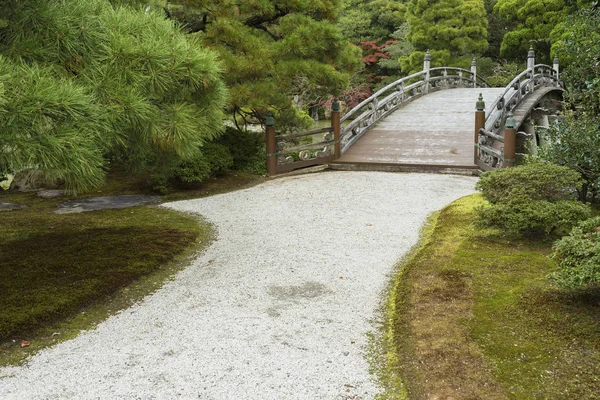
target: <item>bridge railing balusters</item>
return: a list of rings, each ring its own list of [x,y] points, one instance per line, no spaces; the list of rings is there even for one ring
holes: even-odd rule
[[[536,90],[542,87],[561,87],[558,70],[558,61],[555,57],[553,68],[544,64],[535,64],[535,52],[531,48],[528,53],[527,68],[514,78],[506,87],[503,93],[493,102],[485,121],[485,127],[479,130],[476,142],[478,147],[476,162],[483,170],[495,169],[504,165],[505,159],[512,160],[515,156],[505,156],[503,151],[506,147],[506,134],[505,127],[510,113]]]
[[[266,120],[266,140],[267,162],[267,171],[270,176],[300,168],[326,163],[340,157],[340,104],[336,98],[332,105],[331,116],[331,127],[319,128],[301,132],[282,135],[276,133],[274,118],[270,113]]]
[[[290,171],[294,169],[317,164],[330,162],[336,159],[379,121],[406,104],[432,91],[462,87],[466,85],[470,87],[489,87],[486,81],[477,76],[475,63],[471,65],[471,71],[465,69],[452,67],[430,68],[431,57],[428,51],[424,59],[424,69],[387,85],[357,105],[339,119],[339,108],[337,114],[339,121],[335,122],[335,112],[332,108],[332,127],[288,135],[276,135],[273,121],[271,127],[267,122],[267,162],[269,175]],[[297,145],[300,138],[321,133],[333,136],[314,143]]]
[[[431,56],[428,50],[424,58],[424,66],[422,71],[416,73],[400,79],[384,87],[352,109],[341,118],[342,123],[348,120],[353,121],[341,128],[341,154],[345,151],[365,133],[373,127],[376,122],[411,101],[434,90],[438,90],[463,86],[466,82],[474,87],[489,87],[488,83],[476,75],[476,66],[472,65],[471,71],[459,68],[445,67],[431,68]]]

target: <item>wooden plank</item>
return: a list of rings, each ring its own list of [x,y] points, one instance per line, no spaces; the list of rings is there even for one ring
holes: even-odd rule
[[[505,89],[460,88],[440,91],[423,96],[391,114],[363,136],[342,155],[336,162],[343,163],[394,165],[412,166],[419,165],[468,169],[476,168],[473,158],[473,134],[475,114],[475,105],[478,96],[481,92],[489,106]]]
[[[310,160],[298,161],[292,163],[280,165],[276,166],[276,173],[283,173],[287,172],[301,168],[308,167],[321,164],[326,164],[334,160],[336,156],[333,155],[325,157],[322,157]]]
[[[482,170],[483,171],[490,171],[494,169],[480,160],[478,162],[478,168]]]

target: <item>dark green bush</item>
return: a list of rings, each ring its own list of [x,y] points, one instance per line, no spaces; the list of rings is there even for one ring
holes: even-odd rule
[[[502,168],[482,174],[476,188],[481,191],[486,199],[493,204],[501,202],[541,200],[554,201],[573,198],[574,194],[582,185],[580,174],[566,167],[549,163],[537,162],[532,162],[513,168]]]
[[[563,200],[555,202],[551,202],[544,200],[536,200],[528,202],[516,202],[498,203],[488,207],[484,207],[479,210],[479,214],[482,224],[500,228],[510,233],[540,233],[549,234],[555,232],[567,231],[571,227],[574,222],[584,219],[590,216],[590,212],[589,207],[579,201],[571,200]]]
[[[541,233],[545,234],[566,232],[577,222],[590,216],[591,210],[587,205],[574,200],[576,191],[581,186],[582,182],[579,174],[568,168],[547,163],[532,162],[522,166],[500,169],[484,173],[476,186],[490,204],[479,209],[479,219],[478,224],[483,227],[488,226],[498,228],[509,234],[530,234]]]
[[[266,154],[264,141],[259,133],[245,131],[241,131],[231,127],[227,127],[225,133],[218,139],[217,143],[226,146],[233,158],[233,162],[232,169],[245,172],[261,174],[266,174]]]
[[[227,147],[221,144],[212,142],[206,142],[203,147],[201,156],[189,161],[182,163],[175,171],[174,175],[176,179],[185,184],[194,183],[199,183],[218,172],[230,169],[233,165],[233,158]]]
[[[478,71],[478,75],[482,76],[492,87],[505,87],[524,69],[524,65],[520,65],[515,63],[496,63],[495,65],[488,67],[487,62],[482,66],[487,67],[487,71],[480,66],[482,60],[480,59],[477,66]]]
[[[587,285],[598,285],[600,282],[600,217],[596,217],[584,221],[575,227],[569,235],[562,238],[554,244],[554,252],[552,256],[558,263],[559,270],[550,276],[560,285],[567,287],[579,287]]]

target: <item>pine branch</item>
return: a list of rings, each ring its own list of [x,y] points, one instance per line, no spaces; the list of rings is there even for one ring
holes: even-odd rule
[[[276,22],[276,20],[289,14],[289,10],[283,10],[276,6],[276,13],[272,15],[255,15],[247,19],[242,23],[247,26],[259,29],[266,30],[263,24]]]

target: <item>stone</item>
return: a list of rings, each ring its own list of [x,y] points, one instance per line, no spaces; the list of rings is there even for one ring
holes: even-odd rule
[[[117,209],[131,207],[159,201],[161,196],[129,195],[123,195],[121,196],[107,196],[70,200],[60,204],[58,206],[52,213],[59,214],[81,213],[82,212],[110,209]]]
[[[14,177],[10,186],[10,190],[24,192],[34,191],[42,189],[54,189],[58,187],[57,183],[51,180],[48,180],[41,171],[29,169],[18,172]]]
[[[53,190],[44,190],[37,192],[37,196],[45,199],[49,199],[62,197],[66,196],[66,194],[65,190],[59,190],[55,189]]]
[[[27,207],[27,206],[14,203],[12,203],[0,201],[0,212],[3,211],[10,211],[19,210]]]

